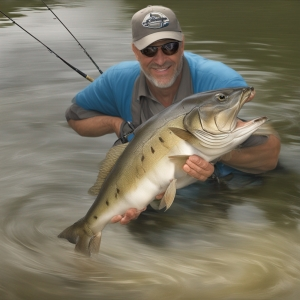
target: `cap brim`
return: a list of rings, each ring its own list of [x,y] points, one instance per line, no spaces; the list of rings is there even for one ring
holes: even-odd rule
[[[176,40],[181,41],[183,40],[183,36],[182,32],[168,31],[161,31],[163,32],[158,32],[148,35],[141,39],[136,41],[133,41],[133,44],[140,50],[144,49],[145,48],[151,44],[159,40],[164,39],[172,39]]]

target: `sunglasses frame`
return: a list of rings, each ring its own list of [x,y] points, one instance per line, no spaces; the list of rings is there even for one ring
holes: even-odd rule
[[[141,53],[147,57],[155,57],[158,52],[158,48],[161,48],[162,51],[165,55],[170,56],[176,54],[178,52],[180,43],[182,41],[172,41],[159,46],[148,46],[141,50],[140,51]],[[168,52],[169,50],[165,48],[170,44],[176,44],[177,46],[177,47],[174,53],[170,53]],[[151,49],[155,51],[151,52],[154,54],[145,54],[145,50],[147,49]]]

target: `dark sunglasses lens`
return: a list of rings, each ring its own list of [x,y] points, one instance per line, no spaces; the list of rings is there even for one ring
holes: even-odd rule
[[[154,57],[158,51],[158,48],[161,47],[162,50],[164,54],[169,56],[174,54],[178,51],[179,47],[179,42],[172,42],[159,46],[149,46],[141,50],[141,53],[146,56],[149,57]]]
[[[158,48],[153,46],[149,46],[141,50],[141,53],[146,56],[148,57],[152,57],[155,56],[158,50]]]
[[[168,43],[162,46],[161,48],[164,54],[168,55],[172,55],[176,53],[178,51],[179,47],[179,42],[170,42],[172,43]]]

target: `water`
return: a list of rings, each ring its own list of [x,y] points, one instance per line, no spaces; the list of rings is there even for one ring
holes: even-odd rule
[[[0,66],[2,75],[0,81],[0,165],[1,169],[0,182],[1,195],[0,202],[0,299],[158,299],[273,299],[298,299],[300,291],[300,185],[299,181],[300,157],[299,118],[300,80],[299,38],[298,34],[300,3],[292,0],[254,1],[186,1],[160,1],[176,11],[186,35],[186,48],[206,57],[223,61],[241,73],[249,84],[256,88],[257,96],[242,109],[241,116],[268,116],[281,137],[282,145],[279,169],[256,178],[251,177],[239,178],[229,184],[193,186],[187,191],[179,193],[173,206],[167,213],[146,213],[128,226],[110,225],[105,229],[100,254],[88,259],[74,254],[73,245],[56,237],[60,231],[84,215],[95,199],[86,192],[97,176],[97,166],[116,138],[112,135],[95,139],[80,137],[67,126],[63,114],[74,94],[89,83],[61,62],[33,39],[4,18],[0,17]],[[70,1],[47,1],[103,70],[120,61],[134,59],[130,49],[130,18],[135,11],[147,5],[148,1],[116,0],[99,1],[94,0]],[[10,14],[22,26],[76,67],[95,78],[100,74],[72,38],[40,1],[2,1],[0,9]]]

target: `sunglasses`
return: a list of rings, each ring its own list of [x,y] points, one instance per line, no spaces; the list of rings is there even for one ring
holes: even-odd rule
[[[161,48],[162,52],[166,55],[170,56],[176,54],[179,48],[179,41],[175,41],[177,42],[171,42],[164,44],[160,46],[149,46],[141,50],[140,50],[142,54],[148,57],[153,57],[157,54],[158,50],[158,48]]]

